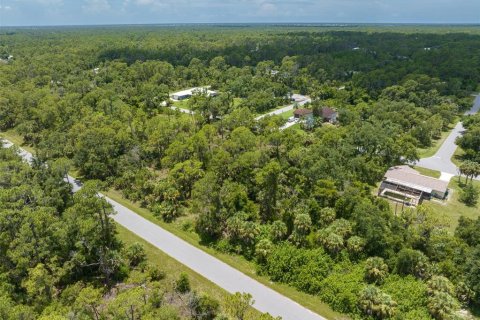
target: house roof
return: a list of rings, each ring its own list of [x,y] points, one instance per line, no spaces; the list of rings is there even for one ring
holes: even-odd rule
[[[297,109],[294,111],[294,115],[303,116],[308,114],[312,114],[313,112],[312,110],[304,108],[299,108],[301,109]]]
[[[201,92],[205,90],[207,94],[207,95],[211,96],[212,95],[216,95],[217,93],[218,92],[207,89],[210,87],[195,87],[193,88],[177,92],[170,94],[171,97],[176,96],[190,96],[197,92]]]
[[[447,191],[448,186],[448,182],[440,180],[435,178],[422,175],[415,170],[405,165],[389,168],[384,177],[385,180],[391,182],[402,185],[407,186],[419,190],[430,193],[434,191],[442,192],[443,193]]]
[[[325,118],[331,118],[335,113],[336,115],[336,111],[334,109],[327,107],[323,107],[321,111],[322,111],[322,117]]]

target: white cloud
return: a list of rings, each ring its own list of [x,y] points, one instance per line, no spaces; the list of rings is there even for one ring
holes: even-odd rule
[[[82,9],[86,12],[91,13],[101,13],[107,11],[111,9],[111,6],[108,0],[84,0],[84,5],[82,5]]]
[[[135,0],[135,3],[139,5],[146,5],[157,4],[157,1],[153,0]]]
[[[62,5],[63,4],[63,0],[35,0],[35,2],[36,2],[43,5],[52,6]]]
[[[2,10],[7,11],[12,9],[11,6],[7,5],[5,6],[0,5],[0,10]]]

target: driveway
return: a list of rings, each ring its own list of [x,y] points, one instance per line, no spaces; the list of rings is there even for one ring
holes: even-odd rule
[[[458,122],[452,131],[435,154],[431,157],[425,158],[420,159],[416,164],[417,166],[434,170],[440,171],[443,177],[448,177],[452,175],[458,175],[458,168],[451,160],[457,147],[455,143],[456,138],[462,135],[465,130],[461,122]],[[474,101],[473,107],[464,114],[466,115],[472,115],[476,113],[480,110],[480,95],[477,95]]]
[[[192,116],[195,112],[191,110],[187,109],[174,106],[171,106],[170,109],[184,113],[191,114]]]
[[[262,284],[223,262],[188,243],[135,213],[131,210],[109,198],[104,198],[111,204],[117,213],[111,217],[119,224],[139,236],[178,261],[206,278],[230,293],[241,292],[251,293],[255,301],[254,307],[262,312],[267,312],[274,316],[279,316],[286,320],[326,320],[326,319]],[[72,184],[74,192],[82,187],[80,182],[68,176],[68,181]],[[20,155],[31,164],[32,154],[20,148]],[[7,142],[4,147],[10,147],[13,143]]]

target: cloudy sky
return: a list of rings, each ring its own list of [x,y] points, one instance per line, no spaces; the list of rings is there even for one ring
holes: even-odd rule
[[[325,22],[380,23],[384,22],[401,23],[480,23],[480,0],[0,0],[0,26],[37,25],[63,25],[177,23],[276,22]]]

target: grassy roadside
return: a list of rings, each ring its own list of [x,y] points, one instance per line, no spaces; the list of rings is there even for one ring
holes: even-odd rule
[[[151,212],[123,198],[119,191],[111,190],[104,194],[140,215],[195,246],[253,278],[267,286],[328,319],[346,319],[346,316],[334,311],[317,297],[299,291],[287,285],[271,282],[267,277],[258,275],[254,264],[240,256],[221,253],[212,248],[201,245],[199,236],[193,232],[183,230],[180,223],[176,223],[168,224],[154,217]],[[35,151],[31,148],[22,146],[24,138],[12,131],[1,132],[2,136],[30,152]],[[171,260],[175,261],[157,248],[153,247],[152,251],[157,251],[157,261],[162,257],[167,257]],[[124,240],[124,236],[129,234],[126,231],[120,234],[122,239],[126,242],[135,237],[140,240],[142,239],[131,234]],[[147,243],[148,247],[152,245]]]
[[[177,279],[181,273],[187,273],[193,288],[199,292],[204,292],[216,299],[223,307],[225,296],[229,294],[229,293],[215,284],[176,260],[130,231],[118,224],[117,225],[117,229],[118,235],[122,242],[126,244],[127,246],[136,242],[142,244],[145,250],[149,262],[160,267],[160,269],[166,273],[168,281],[173,281]],[[23,146],[23,138],[13,131],[1,132],[0,137],[7,139],[16,145],[21,147],[30,152],[34,151],[31,147]],[[250,308],[246,320],[253,320],[258,318],[261,313],[254,308]]]
[[[154,246],[118,224],[117,225],[118,236],[126,246],[135,243],[140,243],[144,248],[147,256],[147,260],[151,263],[158,266],[161,270],[165,272],[167,277],[167,281],[174,281],[183,273],[188,274],[192,288],[197,291],[206,293],[220,302],[223,308],[225,296],[229,293],[215,284],[189,268],[169,256]],[[246,320],[253,320],[259,318],[260,312],[251,307]]]
[[[460,191],[461,193],[461,188],[458,181],[458,177],[453,177],[449,185],[450,193],[450,199],[442,202],[433,200],[423,202],[426,206],[431,208],[437,213],[441,215],[445,215],[448,219],[450,223],[450,231],[453,233],[458,224],[458,219],[462,216],[468,217],[474,219],[480,217],[480,207],[469,207],[459,201]],[[480,181],[473,181],[474,185],[480,188]],[[460,180],[464,181],[463,176]]]
[[[457,123],[459,119],[455,119],[454,123],[449,125],[448,130],[449,131],[446,131],[442,132],[440,138],[434,141],[433,140],[432,146],[431,146],[427,148],[419,148],[418,150],[418,154],[420,158],[425,158],[433,156],[435,154],[451,132],[451,131]]]
[[[463,155],[464,157],[465,151],[460,147],[458,145],[451,159],[452,162],[458,167],[462,164],[463,160]]]
[[[427,176],[435,178],[440,178],[442,172],[434,170],[420,167],[416,166],[413,166],[413,168],[421,174]]]
[[[155,217],[150,211],[140,207],[136,204],[124,199],[119,191],[111,190],[103,194],[130,209],[146,219],[156,224],[189,243],[199,248],[222,261],[230,265],[245,274],[302,305],[328,319],[345,319],[346,316],[333,311],[329,306],[321,301],[318,297],[301,292],[287,285],[271,282],[268,277],[257,275],[254,263],[251,262],[240,256],[227,254],[219,252],[212,248],[202,245],[199,237],[196,233],[183,229],[180,222],[170,223],[166,223]]]

